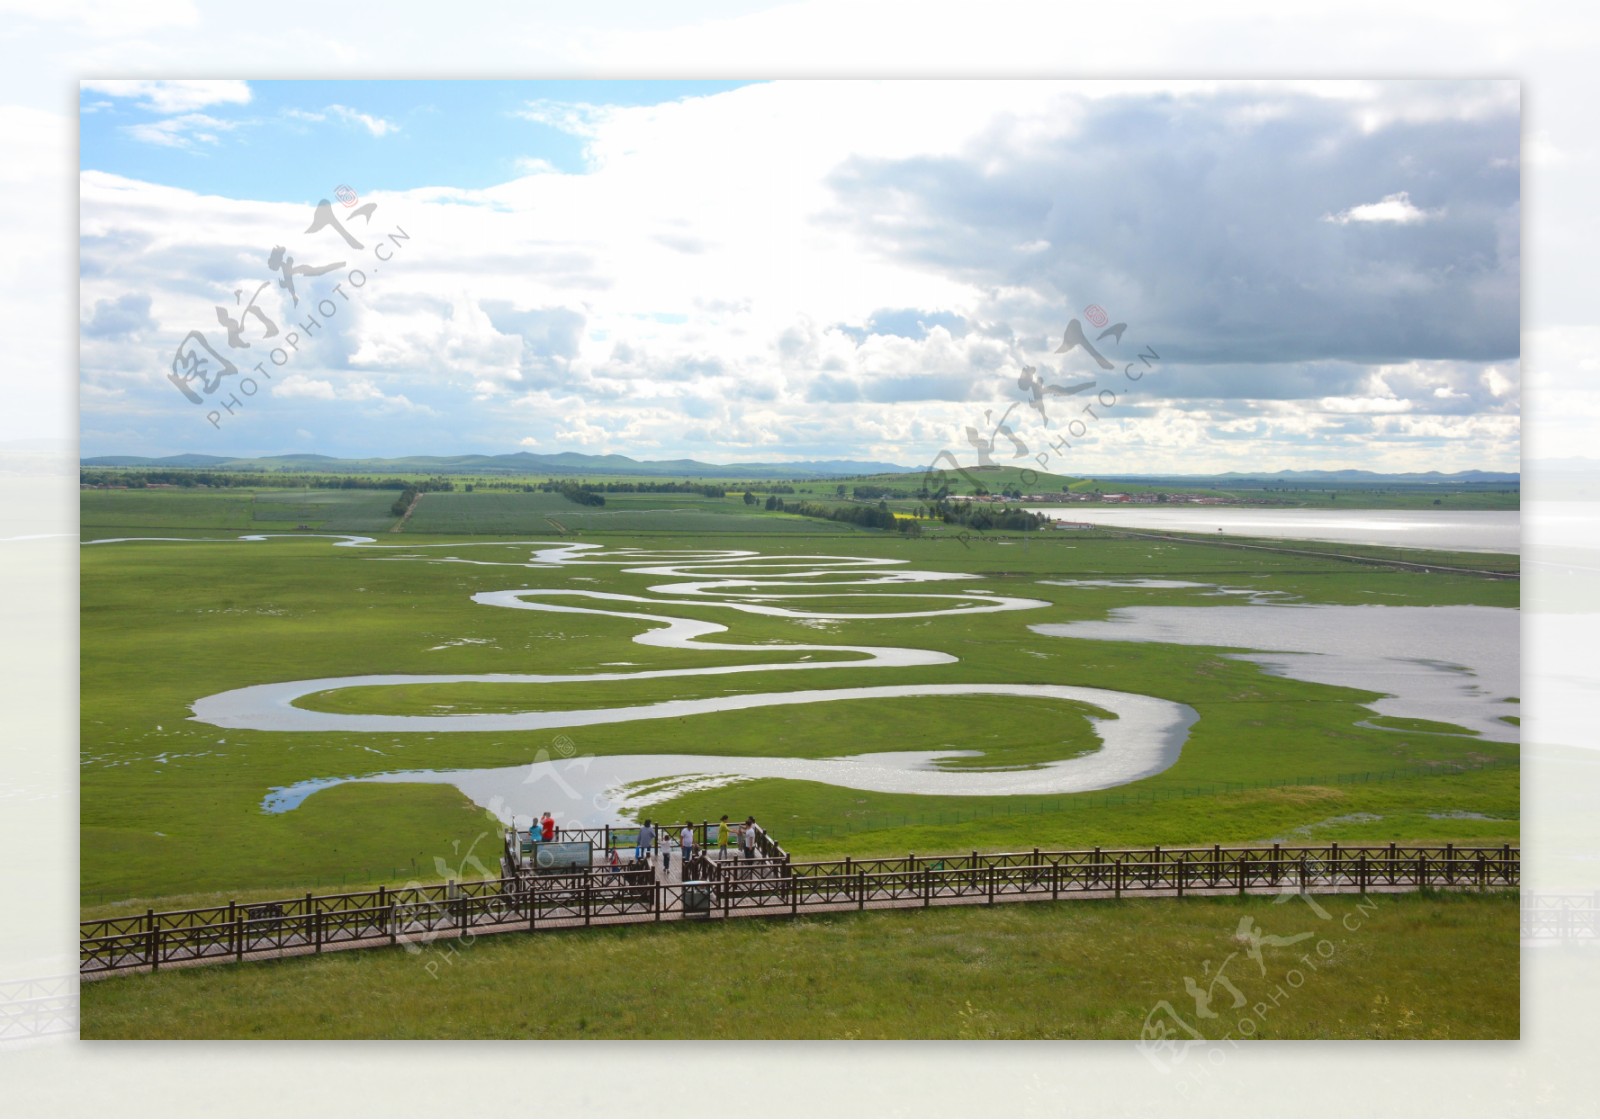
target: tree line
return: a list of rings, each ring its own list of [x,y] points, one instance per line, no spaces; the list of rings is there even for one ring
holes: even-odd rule
[[[179,469],[82,468],[80,472],[80,484],[90,486],[119,486],[135,489],[156,485],[179,487],[317,489],[452,491],[456,487],[452,481],[437,476],[419,481],[393,477],[261,474]]]

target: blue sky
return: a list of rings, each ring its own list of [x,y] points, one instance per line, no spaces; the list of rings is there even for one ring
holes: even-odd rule
[[[562,172],[579,173],[584,169],[583,145],[578,136],[527,116],[529,104],[649,105],[733,89],[745,83],[720,81],[254,81],[229,83],[229,93],[249,100],[210,100],[189,109],[181,93],[109,94],[90,84],[80,91],[81,167],[204,193],[265,201],[315,203],[329,184],[347,182],[363,191],[399,191],[441,185],[480,190],[519,176],[531,160],[539,160]]]
[[[80,402],[82,454],[436,454],[575,451],[725,461],[846,458],[925,465],[942,451],[1065,473],[1359,467],[1378,470],[1516,469],[1520,456],[1520,97],[1516,82],[186,82],[85,82],[81,91]],[[1104,366],[1060,340],[1075,320],[1103,350]],[[1052,391],[1093,380],[1098,407]],[[1136,380],[1125,364],[1147,350],[1158,359]]]

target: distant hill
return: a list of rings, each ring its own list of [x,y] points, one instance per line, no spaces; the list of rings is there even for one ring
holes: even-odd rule
[[[526,451],[502,455],[414,456],[386,459],[348,459],[312,454],[288,454],[239,459],[194,453],[154,458],[138,456],[99,456],[79,460],[84,467],[198,468],[233,471],[346,473],[350,474],[377,473],[508,475],[546,474],[588,476],[616,475],[742,479],[869,475],[912,473],[922,470],[885,463],[845,460],[829,460],[764,463],[709,464],[693,460],[642,461],[619,455],[597,456],[571,452],[537,455]]]

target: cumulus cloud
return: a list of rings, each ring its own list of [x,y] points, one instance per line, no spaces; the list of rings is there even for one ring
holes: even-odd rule
[[[1324,215],[1323,221],[1343,225],[1353,223],[1388,223],[1404,225],[1425,221],[1442,216],[1443,210],[1427,211],[1417,207],[1410,201],[1409,192],[1403,190],[1386,196],[1376,203],[1361,204],[1333,214]],[[1500,167],[1509,168],[1514,164],[1502,163]]]
[[[92,312],[81,328],[84,337],[92,339],[126,339],[154,329],[155,323],[151,316],[151,297],[147,294],[129,293],[113,299],[101,299],[96,301]]]
[[[1082,349],[1056,354],[1066,322],[1098,304],[1125,332],[1098,342],[1117,370],[1145,347],[1160,354],[1160,375],[1117,385],[1118,406],[1081,453],[1146,457],[1151,470],[1259,455],[1351,447],[1384,431],[1415,446],[1456,425],[1455,456],[1503,450],[1517,422],[1519,190],[1516,168],[1492,166],[1518,149],[1516,102],[1471,86],[1457,98],[1407,85],[1321,92],[1308,86],[1206,84],[1176,92],[1049,83],[774,83],[654,106],[525,105],[522,116],[580,138],[588,172],[568,175],[525,163],[512,180],[482,189],[447,184],[374,194],[373,234],[401,225],[414,236],[298,363],[279,395],[336,409],[380,404],[405,415],[448,417],[438,432],[414,428],[419,445],[646,447],[717,460],[764,449],[788,457],[869,457],[922,463],[993,409],[1021,401],[1017,380],[1027,365],[1048,385],[1109,377]],[[271,244],[304,244],[305,208],[223,199],[85,172],[82,268],[86,309],[146,290],[166,349],[259,275]],[[87,327],[85,377],[110,387],[148,376],[151,364],[100,346]],[[297,250],[306,261],[355,258],[331,238]],[[1021,408],[1030,442],[1052,430],[1036,412]],[[1427,221],[1375,218],[1366,207],[1424,212]],[[1437,427],[1394,428],[1406,416]]]
[[[1392,398],[1323,398],[1319,406],[1327,412],[1364,414],[1373,413],[1392,413],[1405,412],[1411,409],[1411,402]]]

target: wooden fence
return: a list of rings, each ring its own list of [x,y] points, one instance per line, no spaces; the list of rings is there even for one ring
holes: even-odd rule
[[[1296,890],[1508,889],[1520,883],[1520,852],[1517,848],[1362,846],[1307,846],[1119,849],[952,855],[801,863],[775,858],[718,861],[697,857],[688,870],[704,878],[678,883],[657,881],[650,872],[581,871],[296,898],[94,920],[81,923],[80,975],[178,964],[317,953],[333,948],[401,945],[420,953],[434,940],[513,930],[752,915],[778,916],[835,910],[1153,894],[1184,895]]]

